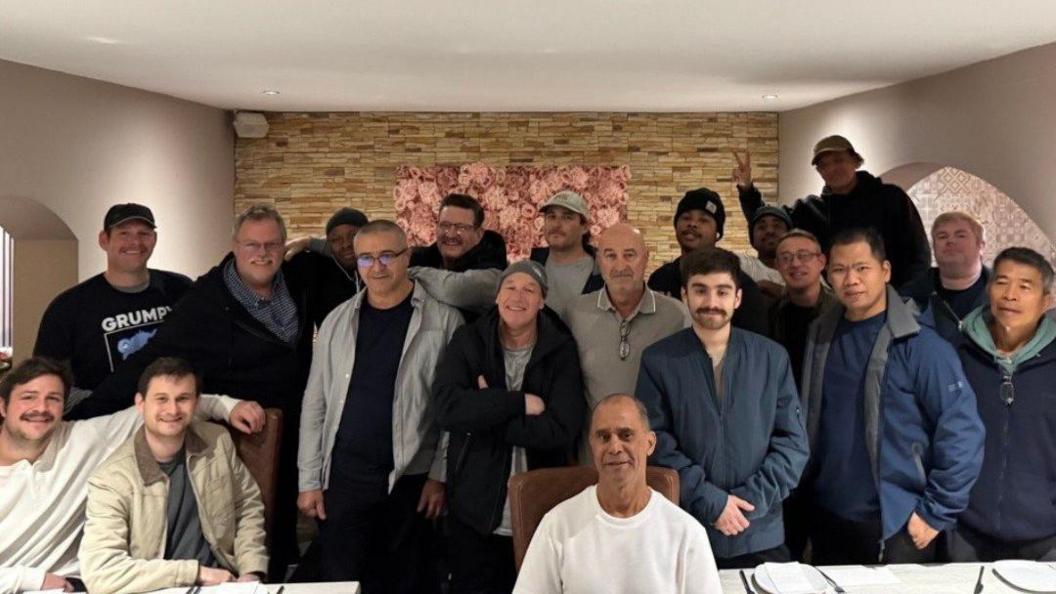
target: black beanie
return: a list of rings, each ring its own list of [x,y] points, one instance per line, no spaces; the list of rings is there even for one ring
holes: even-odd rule
[[[707,188],[698,188],[687,192],[678,203],[674,219],[676,225],[679,217],[685,212],[691,210],[699,210],[703,211],[715,220],[718,239],[724,235],[725,211],[721,198],[717,193]]]
[[[368,224],[368,219],[364,213],[356,209],[346,207],[341,209],[334,213],[327,223],[325,228],[327,236],[331,232],[334,227],[347,224],[360,228]]]

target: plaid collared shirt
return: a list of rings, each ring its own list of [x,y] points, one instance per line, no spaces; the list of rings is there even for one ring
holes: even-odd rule
[[[223,273],[225,284],[234,297],[253,317],[259,321],[270,331],[283,341],[291,344],[297,341],[300,326],[296,304],[289,292],[281,270],[276,275],[272,284],[272,299],[263,299],[247,287],[236,271],[234,259],[225,264]]]

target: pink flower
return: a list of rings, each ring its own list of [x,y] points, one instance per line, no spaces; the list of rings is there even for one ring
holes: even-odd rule
[[[436,180],[437,184],[443,194],[447,194],[452,192],[459,182],[459,178],[458,169],[454,167],[444,166],[437,167]]]
[[[418,192],[421,197],[421,199],[425,204],[438,207],[442,199],[442,195],[438,186],[434,181],[424,181],[418,187]]]
[[[507,206],[508,202],[504,188],[499,185],[494,185],[485,192],[481,197],[481,202],[485,209],[495,211],[503,209]]]

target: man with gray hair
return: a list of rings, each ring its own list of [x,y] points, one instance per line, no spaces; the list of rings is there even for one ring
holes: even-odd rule
[[[279,489],[270,575],[285,576],[285,563],[295,556],[296,452],[301,400],[311,359],[312,323],[305,313],[307,294],[303,280],[282,270],[286,230],[283,218],[272,206],[252,205],[235,218],[231,253],[194,283],[149,343],[121,366],[67,416],[72,419],[83,419],[115,412],[132,405],[139,376],[151,362],[163,355],[188,359],[203,379],[201,391],[206,394],[224,394],[258,401],[262,406],[279,408],[285,415],[279,466]]]
[[[615,590],[622,592],[670,592],[718,594],[722,591],[707,532],[695,518],[648,486],[646,479],[647,462],[656,445],[657,435],[650,430],[648,414],[643,404],[629,394],[613,394],[603,399],[594,410],[590,424],[589,441],[599,482],[558,505],[546,514],[532,538],[514,589],[516,594],[590,593]]]

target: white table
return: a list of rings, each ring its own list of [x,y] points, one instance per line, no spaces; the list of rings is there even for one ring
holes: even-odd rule
[[[360,594],[360,586],[358,582],[327,582],[325,583],[266,584],[264,586],[270,594],[277,594],[280,588],[283,588],[283,594]],[[156,591],[150,594],[186,594],[188,587],[170,588]]]
[[[889,565],[890,570],[904,583],[900,585],[844,587],[848,594],[972,594],[979,572],[980,563],[965,563],[964,564],[916,565]],[[982,583],[984,587],[983,594],[1007,594],[1023,592],[1007,585],[991,571],[990,564],[981,564],[986,566]],[[745,594],[745,590],[737,570],[724,570],[719,572],[723,594]],[[752,570],[744,570],[755,592],[760,592],[751,581]],[[829,592],[834,592],[830,586]]]

